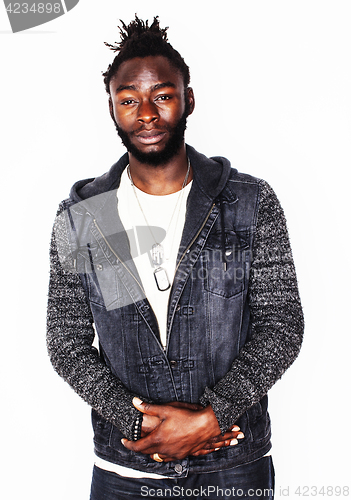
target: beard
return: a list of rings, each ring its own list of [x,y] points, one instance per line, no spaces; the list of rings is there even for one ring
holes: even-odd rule
[[[171,134],[162,151],[145,153],[139,150],[132,142],[130,138],[130,134],[124,130],[115,122],[117,132],[128,152],[134,156],[139,162],[150,165],[155,166],[155,167],[166,163],[174,157],[178,153],[184,142],[184,136],[187,124],[188,108],[187,106],[182,116],[174,127],[166,127],[163,129]]]

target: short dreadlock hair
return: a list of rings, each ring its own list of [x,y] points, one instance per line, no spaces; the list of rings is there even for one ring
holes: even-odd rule
[[[167,28],[161,29],[158,20],[158,16],[154,17],[153,23],[149,27],[147,19],[145,22],[135,15],[135,20],[131,21],[128,26],[121,20],[122,25],[119,29],[121,37],[121,41],[112,45],[105,42],[106,46],[118,53],[112,63],[103,74],[106,92],[110,94],[109,84],[111,80],[117,72],[120,65],[124,62],[133,58],[139,57],[156,56],[163,56],[169,59],[170,63],[182,73],[185,90],[190,82],[190,75],[189,68],[179,53],[172,46],[168,41],[167,34]]]

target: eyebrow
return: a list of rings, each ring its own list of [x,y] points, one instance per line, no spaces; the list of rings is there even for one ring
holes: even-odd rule
[[[159,89],[172,87],[170,88],[176,88],[175,84],[169,81],[165,82],[156,84],[151,87],[151,91],[159,90]],[[138,90],[137,86],[133,85],[121,85],[116,89],[116,93],[120,92],[124,90],[131,90],[136,91]]]

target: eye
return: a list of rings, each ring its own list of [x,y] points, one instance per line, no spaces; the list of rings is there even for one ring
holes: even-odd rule
[[[128,100],[121,101],[120,104],[123,105],[129,105],[135,103],[135,100],[133,99],[126,99]]]
[[[165,101],[171,99],[171,96],[167,95],[162,95],[158,96],[155,100],[158,101]]]

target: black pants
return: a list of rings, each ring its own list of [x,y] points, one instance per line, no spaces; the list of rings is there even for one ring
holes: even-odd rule
[[[131,499],[136,500],[156,498],[176,498],[180,500],[208,499],[212,500],[223,499],[238,499],[242,498],[256,500],[270,500],[274,498],[274,469],[271,457],[264,457],[253,462],[234,468],[217,472],[197,474],[190,474],[185,478],[163,479],[137,478],[129,478],[94,467],[90,500],[118,500]]]

